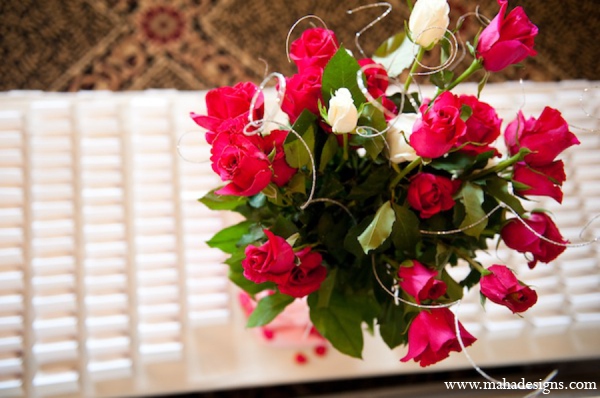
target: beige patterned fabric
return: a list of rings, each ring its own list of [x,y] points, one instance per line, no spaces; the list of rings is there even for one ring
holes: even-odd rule
[[[307,14],[317,14],[335,31],[344,45],[356,53],[354,34],[380,14],[382,9],[371,9],[348,15],[346,10],[374,2],[326,0],[286,1],[280,0],[51,0],[41,2],[32,0],[8,0],[0,2],[0,51],[3,66],[0,70],[0,90],[27,89],[54,91],[74,91],[91,89],[134,90],[149,88],[204,89],[245,80],[260,81],[268,64],[269,71],[279,71],[286,74],[293,73],[293,67],[285,59],[285,39],[289,29],[298,19]],[[594,33],[600,26],[600,8],[595,0],[583,0],[572,2],[558,0],[536,1],[510,1],[510,8],[522,5],[541,32],[536,42],[538,56],[525,62],[525,68],[511,67],[493,77],[494,81],[525,79],[544,81],[571,79],[598,80],[600,52]],[[391,0],[393,12],[364,36],[361,43],[369,55],[384,39],[402,29],[409,12],[405,1]],[[497,14],[498,6],[495,0],[462,1],[450,0],[453,24],[460,15],[475,11],[477,3],[481,14],[490,18]],[[463,26],[463,38],[472,37],[481,25],[471,16]],[[296,37],[302,29],[317,21],[304,21],[292,37]]]

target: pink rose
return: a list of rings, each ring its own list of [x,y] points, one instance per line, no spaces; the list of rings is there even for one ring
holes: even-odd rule
[[[412,266],[402,266],[399,268],[398,275],[401,280],[399,284],[404,291],[416,299],[416,303],[420,303],[424,300],[434,300],[446,293],[447,286],[443,281],[434,278],[438,275],[438,271],[427,268],[419,262],[414,260],[412,262]]]
[[[497,72],[510,65],[518,63],[527,57],[536,55],[536,51],[533,49],[534,43],[534,39],[538,32],[538,28],[531,22],[521,7],[516,7],[505,17],[508,4],[507,0],[498,0],[500,7],[499,12],[487,27],[481,32],[476,50],[478,58],[483,60],[483,65],[486,70],[493,72]]]
[[[527,286],[520,283],[512,271],[503,265],[493,265],[487,269],[492,273],[481,277],[480,284],[481,293],[493,302],[507,307],[514,313],[523,312],[534,305],[537,301],[537,293]]]
[[[297,65],[299,72],[303,72],[306,68],[314,66],[324,68],[332,57],[337,51],[339,47],[337,39],[333,31],[322,28],[312,28],[303,32],[300,38],[296,40],[291,44],[290,51],[290,57]]]
[[[272,180],[277,186],[282,187],[295,175],[297,169],[291,167],[287,163],[283,146],[289,132],[286,130],[272,130],[269,134],[264,136],[262,145],[263,153],[269,154],[274,150],[275,155],[274,156],[271,164],[273,172]]]
[[[362,67],[366,78],[366,84],[368,93],[374,98],[377,99],[385,94],[389,85],[389,81],[387,72],[382,65],[379,64],[369,58],[358,60],[358,64]]]
[[[406,362],[412,359],[420,363],[421,367],[432,365],[448,357],[451,351],[461,352],[461,347],[457,338],[455,323],[455,315],[447,308],[438,308],[434,309],[421,311],[412,322],[409,327],[408,336],[408,343],[409,347],[407,355],[400,360]],[[476,338],[466,331],[459,321],[460,338],[466,348],[475,342]]]
[[[268,240],[264,244],[259,247],[248,245],[245,250],[245,257],[242,261],[242,266],[244,270],[243,274],[245,278],[256,283],[261,283],[269,281],[277,283],[283,282],[287,280],[291,271],[295,266],[294,261],[295,257],[292,247],[284,238],[275,235],[270,231],[265,229],[264,232]]]
[[[192,119],[200,126],[209,130],[206,134],[207,143],[211,144],[214,138],[218,133],[225,132],[241,132],[249,121],[249,112],[252,99],[256,92],[257,88],[255,84],[248,82],[241,82],[232,87],[222,87],[211,90],[206,94],[207,115],[199,115],[191,112]],[[257,99],[253,113],[253,119],[258,120],[262,119],[264,114],[264,99],[261,92]]]
[[[528,262],[529,268],[534,268],[538,261],[548,263],[558,257],[567,247],[561,245],[569,242],[562,237],[557,227],[552,220],[546,213],[540,212],[532,212],[529,218],[524,220],[530,228],[535,231],[537,235],[528,229],[522,222],[515,218],[509,220],[504,226],[501,231],[501,236],[508,247],[522,253],[531,253],[534,259]],[[555,244],[538,237],[542,236],[546,239],[560,244]]]
[[[462,147],[461,151],[476,155],[490,151],[494,151],[499,154],[497,150],[490,146],[500,135],[502,121],[498,116],[495,110],[488,104],[477,99],[477,97],[470,95],[461,95],[459,99],[461,103],[471,108],[472,112],[471,116],[466,121],[466,129],[465,134],[459,137],[455,147]]]
[[[410,144],[415,150],[418,156],[429,158],[436,158],[448,153],[449,150],[453,148],[458,140],[466,132],[466,124],[460,119],[461,109],[461,102],[456,96],[449,92],[445,92],[435,99],[432,107],[429,107],[429,101],[425,101],[420,108],[421,118],[417,120],[413,127],[413,131],[410,137]]]
[[[299,262],[291,271],[287,280],[280,282],[278,286],[280,292],[297,298],[305,296],[319,289],[321,284],[327,275],[327,270],[322,264],[322,257],[319,253],[312,251],[309,246],[295,253]]]
[[[524,162],[519,162],[514,165],[514,169],[513,180],[529,187],[524,189],[516,187],[514,189],[517,194],[524,196],[547,196],[552,198],[562,204],[563,193],[560,187],[566,179],[566,175],[564,169],[564,163],[560,160],[555,161],[543,166],[536,166],[535,169],[529,166]]]
[[[527,148],[533,152],[527,155],[523,158],[527,164],[531,166],[547,165],[553,161],[562,152],[566,149],[572,146],[580,143],[576,136],[570,131],[567,122],[562,118],[561,113],[557,110],[546,106],[538,119],[532,118],[526,120],[520,111],[517,118],[507,126],[505,133],[505,141],[510,155],[516,154],[521,147]]]
[[[445,177],[427,173],[419,173],[412,179],[408,188],[408,195],[407,199],[410,206],[419,211],[421,218],[428,218],[442,211],[449,210],[454,206],[455,202],[452,196],[454,195],[460,186],[460,181],[457,180],[453,181]]]
[[[270,183],[272,176],[269,159],[257,144],[260,140],[260,136],[247,137],[243,134],[234,134],[220,133],[213,140],[211,151],[212,168],[220,177],[224,181],[229,181],[228,185],[215,192],[220,195],[251,196],[260,192]]]
[[[305,108],[314,114],[319,115],[318,103],[320,99],[323,104],[321,88],[323,69],[319,67],[308,67],[303,72],[286,79],[286,89],[284,98],[282,104],[282,109],[289,117],[291,123],[293,124]]]

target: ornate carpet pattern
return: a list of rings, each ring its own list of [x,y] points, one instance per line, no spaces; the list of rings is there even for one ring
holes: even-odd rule
[[[290,27],[302,16],[311,13],[322,18],[347,48],[355,51],[354,34],[381,13],[381,9],[369,9],[349,15],[344,11],[372,2],[353,0],[309,0],[297,1],[271,0],[77,0],[5,0],[0,3],[0,53],[2,60],[0,71],[0,90],[27,89],[54,91],[73,91],[93,89],[136,90],[151,88],[170,88],[184,90],[205,89],[244,80],[260,81],[266,70],[292,74],[292,67],[285,58],[285,38]],[[523,78],[538,81],[573,79],[600,79],[600,50],[595,33],[600,26],[600,9],[596,0],[565,1],[559,0],[537,1],[510,1],[510,8],[523,4],[533,22],[539,26],[542,33],[536,41],[538,56],[525,62],[523,68],[509,68],[494,77],[495,81]],[[391,0],[393,11],[387,18],[366,33],[361,42],[367,54],[371,53],[383,39],[401,29],[409,13],[405,1]],[[453,22],[461,15],[474,10],[477,3],[481,14],[493,18],[499,7],[494,0],[462,1],[450,0]],[[463,27],[463,37],[469,37],[475,34],[479,26],[475,18],[468,18]],[[303,21],[291,38],[297,37],[301,29],[316,21]]]

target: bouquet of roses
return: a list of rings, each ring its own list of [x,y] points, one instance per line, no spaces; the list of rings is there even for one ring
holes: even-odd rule
[[[439,51],[442,64],[448,64],[455,30],[449,30],[449,7],[445,0],[418,0],[412,9],[406,32],[388,39],[371,58],[357,59],[337,41],[335,34],[326,28],[310,28],[291,44],[290,55],[299,72],[291,77],[279,77],[280,104],[289,121],[268,131],[262,88],[250,82],[215,89],[206,94],[207,115],[191,114],[196,123],[208,130],[212,168],[226,184],[199,200],[211,209],[235,211],[246,219],[217,233],[207,244],[229,254],[230,279],[251,296],[263,292],[247,323],[251,327],[267,325],[293,301],[306,297],[313,327],[338,350],[353,357],[361,357],[364,330],[378,334],[390,348],[408,344],[408,352],[402,361],[413,359],[423,366],[433,364],[477,340],[458,322],[449,307],[461,299],[464,290],[479,285],[482,298],[509,308],[514,313],[522,313],[537,302],[536,292],[521,282],[506,265],[496,264],[485,269],[475,257],[495,239],[502,239],[509,248],[529,255],[529,268],[554,260],[567,246],[550,215],[541,210],[528,212],[520,201],[535,196],[548,196],[561,203],[564,166],[557,156],[568,147],[579,143],[558,111],[547,106],[539,116],[527,118],[520,112],[504,127],[493,107],[477,98],[488,76],[535,54],[533,43],[537,30],[519,6],[508,13],[506,0],[499,0],[500,11],[466,48],[474,60],[460,75],[445,67],[430,73],[430,81],[438,88],[433,97],[424,99],[409,90],[426,51]],[[482,77],[477,95],[456,95],[451,90],[479,70]],[[455,280],[446,270],[463,262],[472,269],[464,280]],[[395,93],[390,83],[405,70],[410,71]],[[505,154],[495,145],[504,129]]]

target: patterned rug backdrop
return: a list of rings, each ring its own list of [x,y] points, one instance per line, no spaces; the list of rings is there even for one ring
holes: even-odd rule
[[[356,52],[354,34],[380,13],[382,9],[371,9],[347,15],[345,11],[370,2],[355,0],[304,0],[300,1],[266,0],[3,0],[0,4],[0,53],[3,61],[0,70],[0,90],[27,89],[54,91],[74,91],[91,89],[136,90],[151,88],[170,88],[186,90],[206,89],[245,80],[260,81],[268,64],[269,71],[277,71],[287,74],[294,72],[285,57],[285,40],[288,30],[297,19],[310,13],[320,16],[336,33],[345,46]],[[539,81],[575,79],[600,80],[599,66],[600,52],[596,33],[600,25],[600,8],[597,0],[566,1],[562,0],[510,0],[510,9],[521,4],[541,32],[536,42],[538,56],[525,62],[524,68],[511,67],[495,77],[495,81],[524,78]],[[364,36],[363,46],[369,55],[383,39],[401,29],[409,13],[405,0],[389,0],[394,7],[391,14]],[[451,21],[480,5],[480,13],[491,18],[497,13],[498,6],[495,0],[450,0],[452,12]],[[476,20],[470,17],[464,25],[465,37],[473,35],[479,27]],[[306,20],[292,37],[297,37],[302,29],[310,25]]]

